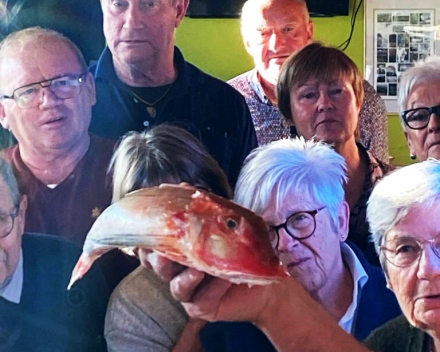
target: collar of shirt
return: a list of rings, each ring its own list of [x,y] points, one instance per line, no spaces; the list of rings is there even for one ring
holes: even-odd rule
[[[368,280],[368,276],[366,272],[361,263],[354,252],[347,244],[343,243],[341,247],[342,255],[343,260],[348,266],[353,278],[354,287],[353,288],[353,298],[352,302],[348,308],[346,312],[339,321],[339,326],[347,332],[351,334],[353,328],[361,292],[364,286]]]
[[[21,249],[20,254],[20,258],[16,269],[10,280],[4,287],[0,288],[0,297],[1,297],[13,303],[19,304],[20,302],[23,285],[23,255]]]
[[[249,78],[250,80],[250,84],[252,88],[256,93],[263,103],[269,105],[273,105],[270,101],[266,96],[260,82],[259,82],[257,70],[253,69]]]

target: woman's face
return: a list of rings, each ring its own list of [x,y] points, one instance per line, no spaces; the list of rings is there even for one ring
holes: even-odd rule
[[[425,161],[429,156],[440,160],[440,116],[435,113],[431,114],[428,126],[421,130],[414,130],[406,126],[404,132],[410,153],[414,154],[419,161]],[[417,85],[413,88],[409,94],[406,109],[412,109],[424,107],[432,107],[440,104],[440,82],[431,82]]]
[[[321,82],[316,79],[311,79],[300,86],[293,88],[290,93],[291,111],[294,124],[299,134],[308,140],[314,138],[319,141],[324,141],[328,143],[341,144],[355,137],[355,132],[357,128],[360,105],[356,100],[352,85],[346,78],[336,78],[328,82]]]
[[[428,241],[422,244],[423,249],[420,258],[411,265],[403,269],[387,262],[387,271],[389,286],[395,293],[401,308],[407,319],[415,326],[428,332],[433,331],[440,333],[440,258],[435,255]],[[421,242],[431,239],[440,237],[440,200],[436,200],[432,207],[420,206],[412,207],[409,212],[386,236],[386,240],[402,239],[404,237],[411,237]],[[402,249],[408,253],[407,246]]]
[[[324,208],[315,215],[316,227],[311,237],[303,240],[297,240],[288,235],[284,229],[279,229],[279,241],[278,250],[280,259],[292,277],[296,278],[309,293],[316,294],[323,299],[333,300],[335,297],[328,297],[326,293],[329,289],[334,283],[334,275],[335,269],[342,260],[340,248],[340,244],[348,231],[348,209],[343,206],[338,217],[338,224],[333,225],[328,210]],[[300,196],[291,191],[284,199],[278,208],[276,204],[275,190],[267,207],[261,215],[268,225],[278,225],[285,222],[290,215],[294,213],[319,209],[324,204],[318,204],[306,196]]]

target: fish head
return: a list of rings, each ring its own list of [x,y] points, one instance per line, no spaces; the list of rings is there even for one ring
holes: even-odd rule
[[[185,242],[189,246],[193,256],[200,259],[206,267],[207,272],[220,277],[227,277],[229,281],[261,284],[269,283],[288,276],[273,248],[270,244],[268,226],[262,218],[249,210],[233,202],[212,194],[196,191],[193,195],[193,199],[187,210],[189,228]],[[238,274],[234,280],[234,273]]]

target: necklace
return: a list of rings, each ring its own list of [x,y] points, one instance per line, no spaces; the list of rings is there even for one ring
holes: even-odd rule
[[[147,110],[149,114],[152,118],[155,118],[157,113],[155,106],[157,104],[165,98],[172,88],[175,81],[173,81],[162,95],[154,101],[153,102],[149,102],[142,98],[137,94],[131,90],[130,89],[130,93],[134,98],[134,100],[137,104],[139,101],[146,105],[147,105]]]

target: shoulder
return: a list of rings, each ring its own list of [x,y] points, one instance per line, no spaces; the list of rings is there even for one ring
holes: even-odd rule
[[[243,97],[237,90],[227,83],[203,71],[189,62],[185,61],[185,73],[188,87],[191,89],[199,89],[202,93],[207,94],[213,94],[213,93],[225,95],[229,98],[234,98],[240,101],[244,104],[246,104]],[[221,98],[218,95],[217,98]]]
[[[132,314],[132,307],[136,307],[136,312],[144,317],[165,315],[172,316],[174,321],[181,321],[183,324],[186,320],[186,315],[182,306],[172,296],[169,290],[169,285],[158,278],[151,270],[142,267],[138,267],[119,284],[111,295],[108,311],[109,317],[116,312],[125,311],[126,314]]]
[[[376,352],[413,351],[422,351],[424,336],[424,332],[411,326],[403,315],[392,320],[373,331],[365,341],[366,346]]]
[[[53,262],[70,261],[73,263],[78,259],[81,252],[80,248],[63,238],[51,235],[38,234],[34,233],[24,233],[22,239],[23,253],[25,257],[37,257],[41,263],[48,262]]]
[[[385,103],[381,97],[379,96],[374,88],[368,81],[364,80],[364,101],[362,105],[362,109],[361,114],[380,115],[386,115],[386,108]]]
[[[110,350],[130,351],[143,350],[163,352],[171,350],[177,341],[187,321],[187,317],[180,303],[174,300],[169,292],[168,285],[155,276],[151,270],[140,267],[129,275],[120,283],[111,296],[107,311],[105,323],[105,337]]]
[[[246,91],[252,89],[250,83],[251,77],[253,70],[251,70],[243,73],[235,77],[234,77],[227,81],[227,83],[236,89],[241,92]]]

